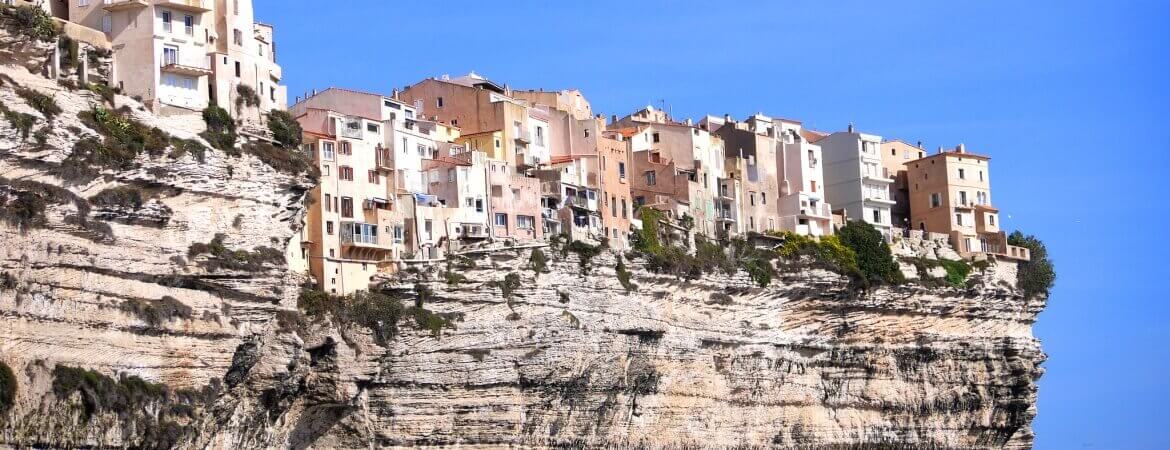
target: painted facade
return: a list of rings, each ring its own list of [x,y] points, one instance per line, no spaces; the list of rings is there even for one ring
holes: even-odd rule
[[[931,232],[949,234],[956,251],[965,257],[981,254],[991,254],[1016,259],[1030,259],[1027,249],[1008,245],[1005,232],[1000,229],[999,210],[993,206],[990,189],[989,157],[966,152],[965,145],[961,144],[953,149],[944,151],[905,163],[910,190],[911,222],[915,229]]]
[[[891,209],[895,203],[890,193],[890,187],[895,182],[884,169],[880,152],[881,136],[856,132],[851,124],[847,131],[831,133],[813,142],[821,147],[823,157],[826,199],[836,208],[842,209],[848,220],[863,220],[873,226],[889,238],[892,227]]]

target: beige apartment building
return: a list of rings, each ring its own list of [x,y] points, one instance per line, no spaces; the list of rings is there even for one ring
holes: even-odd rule
[[[601,212],[604,235],[608,237],[611,248],[622,250],[629,248],[633,202],[631,195],[629,177],[629,154],[627,142],[623,141],[618,133],[606,132],[600,135],[597,140],[601,177],[601,195],[602,199]]]
[[[725,164],[723,140],[708,131],[687,121],[681,122],[674,121],[667,112],[648,106],[620,119],[614,119],[608,128],[619,133],[628,143],[629,158],[632,170],[630,189],[637,205],[652,207],[669,213],[673,219],[691,221],[691,232],[715,237],[720,228],[717,218],[716,202],[720,180],[725,177]]]
[[[919,141],[915,146],[899,140],[889,140],[882,143],[880,149],[883,174],[887,178],[891,178],[895,181],[890,187],[890,193],[894,203],[891,207],[891,221],[894,226],[904,229],[912,228],[910,221],[910,208],[909,189],[906,164],[907,162],[925,157],[926,153]]]
[[[726,115],[721,122],[708,117],[702,122],[709,128],[717,128],[712,132],[724,141],[726,164],[728,171],[727,179],[721,182],[720,187],[729,191],[737,187],[739,192],[729,192],[726,197],[733,197],[738,207],[736,219],[739,223],[738,229],[743,233],[754,232],[759,233],[782,230],[781,205],[788,203],[780,200],[780,177],[777,163],[783,155],[783,142],[780,138],[781,130],[760,114],[745,121],[737,121]]]
[[[484,152],[487,156],[490,230],[492,238],[538,239],[543,236],[540,199],[540,181],[526,176],[527,171],[548,163],[550,157],[549,110],[539,108],[530,108],[527,102],[513,98],[509,89],[474,73],[455,78],[445,77],[427,79],[405,88],[398,97],[414,107],[418,114],[434,121],[461,128],[460,144],[467,148]]]
[[[967,152],[964,144],[959,144],[956,148],[906,162],[908,182],[910,186],[910,202],[911,222],[916,229],[928,232],[948,234],[956,251],[965,257],[981,254],[989,254],[1023,260],[1031,259],[1026,248],[1007,245],[1006,235],[1000,228],[999,211],[992,204],[990,193],[989,157]]]
[[[114,49],[114,64],[110,84],[127,95],[139,98],[150,108],[160,114],[197,112],[212,104],[219,105],[247,123],[262,122],[264,113],[273,109],[284,109],[287,105],[286,88],[280,84],[282,73],[277,61],[271,25],[255,23],[251,0],[71,0],[61,6],[51,3],[51,9],[59,18],[105,33]],[[256,93],[258,105],[250,107],[239,101],[242,84]]]

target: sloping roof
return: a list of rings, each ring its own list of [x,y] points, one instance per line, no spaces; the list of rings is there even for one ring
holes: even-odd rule
[[[802,128],[800,133],[803,138],[811,143],[814,143],[824,138],[830,134],[804,128]]]

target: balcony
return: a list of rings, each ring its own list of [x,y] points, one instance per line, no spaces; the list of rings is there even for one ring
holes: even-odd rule
[[[171,73],[186,76],[198,77],[212,74],[212,70],[208,67],[200,65],[195,65],[185,64],[176,58],[164,57],[164,61],[160,68],[163,73]]]
[[[888,184],[892,184],[896,181],[894,179],[885,177],[881,175],[873,174],[863,174],[863,180],[870,181],[880,183]]]
[[[390,149],[386,149],[379,146],[375,151],[376,165],[379,170],[394,171],[395,167],[392,151]]]
[[[143,8],[149,5],[146,0],[113,0],[104,5],[103,9],[108,12],[113,12],[124,11],[137,8]]]
[[[154,0],[154,4],[157,6],[165,7],[177,10],[190,12],[200,14],[212,11],[211,0]]]
[[[468,238],[475,239],[488,237],[487,228],[484,224],[475,224],[463,223],[457,225],[457,233],[460,238]]]
[[[527,130],[514,130],[514,140],[518,143],[524,144],[528,144],[532,142],[531,133]]]
[[[572,207],[588,210],[591,210],[589,203],[587,198],[583,197],[575,196],[569,197],[569,202]]]
[[[725,222],[735,222],[737,219],[734,210],[720,210],[716,212],[716,221]]]
[[[815,206],[801,206],[799,215],[803,218],[831,218],[831,212],[827,204],[822,203]]]
[[[559,222],[559,218],[555,210],[551,208],[542,208],[542,220],[554,222]]]
[[[393,240],[389,236],[384,237],[377,234],[377,227],[374,225],[351,222],[342,222],[340,232],[341,241],[343,246],[349,246],[359,248],[365,248],[379,250],[392,250]],[[365,232],[357,233],[355,229],[361,229]]]

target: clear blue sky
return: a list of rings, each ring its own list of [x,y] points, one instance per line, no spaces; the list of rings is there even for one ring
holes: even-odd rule
[[[276,25],[278,49],[291,96],[332,85],[383,92],[432,76],[475,71],[516,88],[581,88],[598,113],[622,115],[662,98],[679,118],[728,113],[740,118],[757,111],[801,120],[816,129],[836,130],[854,121],[860,130],[913,142],[921,139],[930,149],[965,142],[970,150],[992,155],[993,200],[1001,210],[1005,227],[1036,234],[1046,241],[1056,262],[1059,282],[1035,329],[1050,357],[1040,384],[1037,449],[1170,449],[1170,300],[1169,237],[1157,228],[1167,224],[1170,195],[1165,174],[1170,170],[1170,1],[925,1],[763,2],[733,7],[731,2],[447,2],[348,0],[336,8],[309,1],[255,0],[259,20]]]

